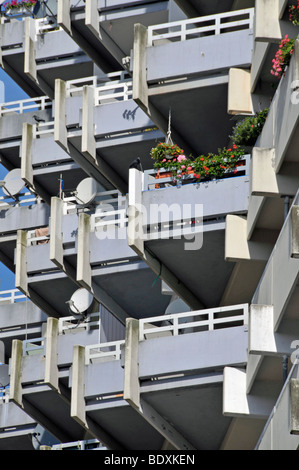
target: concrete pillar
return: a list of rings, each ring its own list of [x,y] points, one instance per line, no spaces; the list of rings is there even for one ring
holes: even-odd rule
[[[250,71],[236,68],[231,68],[229,71],[228,98],[228,114],[253,114],[253,108],[251,96],[251,75]]]
[[[17,405],[22,407],[22,381],[21,383],[22,375],[22,365],[23,349],[23,345],[22,341],[18,340],[13,340],[12,343],[11,361],[10,370],[10,393],[9,391],[10,400],[17,404]]]
[[[292,434],[299,435],[299,380],[294,378],[290,380],[290,433]]]
[[[67,153],[69,152],[68,145],[67,135],[66,118],[66,83],[60,79],[55,79],[55,104],[54,127],[54,139]]]
[[[247,239],[247,220],[243,216],[239,216],[230,214],[226,218],[225,243],[225,259],[229,261],[254,260],[267,261],[273,248],[273,242],[265,240],[261,241],[251,241]]]
[[[85,0],[85,24],[95,36],[100,36],[100,20],[98,8],[98,2],[94,0]]]
[[[140,407],[140,396],[139,373],[139,361],[138,357],[139,343],[139,321],[129,317],[126,321],[125,353],[124,382],[124,399],[133,407],[138,410]]]
[[[91,272],[90,257],[90,237],[91,227],[90,216],[85,213],[80,213],[78,223],[78,232],[77,255],[77,271],[76,280],[87,289],[91,289],[92,276]]]
[[[267,196],[272,197],[279,196],[293,196],[296,194],[298,186],[298,169],[296,164],[292,163],[286,163],[286,165],[290,167],[290,171],[284,172],[288,174],[278,174],[275,170],[275,148],[264,148],[254,147],[252,151],[251,182],[251,194],[257,196]]]
[[[53,390],[59,390],[58,379],[58,334],[59,320],[51,317],[47,321],[46,341],[45,364],[45,383],[49,385]]]
[[[255,6],[255,41],[272,42],[277,42],[281,40],[282,34],[280,24],[280,0],[257,0]]]
[[[82,134],[81,151],[85,156],[93,161],[97,160],[96,159],[96,144],[94,132],[95,128],[94,121],[94,110],[95,102],[94,98],[95,88],[88,86],[83,86],[83,94],[82,117]]]
[[[62,228],[63,206],[63,201],[57,197],[53,197],[51,200],[51,207],[50,230],[50,260],[57,266],[61,269],[65,268],[64,267],[63,254],[63,237]]]
[[[146,56],[146,51],[148,36],[147,28],[140,24],[135,24],[134,29],[133,63],[133,98],[138,105],[146,112],[149,113],[148,90],[147,79]]]
[[[15,275],[15,286],[28,297],[28,291],[27,266],[27,232],[22,230],[18,230],[17,233],[16,252]]]
[[[71,25],[70,8],[70,0],[57,0],[57,22],[67,33],[71,35],[72,33]]]
[[[144,256],[144,246],[143,223],[143,211],[142,198],[143,180],[144,174],[136,169],[129,169],[129,184],[128,207],[128,243],[131,248],[140,256]]]
[[[299,258],[299,206],[297,205],[291,207],[291,215],[290,213],[291,221],[291,257],[294,258]]]
[[[34,19],[30,18],[25,18],[25,32],[24,55],[24,73],[28,75],[31,79],[37,82],[37,73],[36,63],[35,44],[36,44],[35,37],[35,23]]]
[[[33,188],[33,178],[32,155],[33,133],[33,125],[26,123],[23,124],[22,137],[21,160],[21,177],[27,185]]]
[[[72,378],[71,399],[71,417],[85,427],[87,426],[86,420],[85,405],[85,353],[85,349],[83,346],[75,345],[73,349]]]

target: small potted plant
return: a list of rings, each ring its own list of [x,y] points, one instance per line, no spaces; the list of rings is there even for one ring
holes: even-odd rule
[[[297,1],[297,5],[291,5],[289,8],[289,21],[290,21],[295,25],[299,25],[299,0]]]
[[[285,72],[286,68],[289,64],[294,51],[294,47],[295,39],[290,39],[286,34],[280,43],[274,59],[272,59],[272,68],[270,72],[271,74],[279,79],[282,77]]]
[[[231,137],[233,144],[243,147],[246,152],[246,150],[250,151],[253,146],[255,145],[256,141],[260,134],[262,130],[268,114],[270,108],[265,108],[265,109],[257,113],[253,116],[249,116],[243,119],[237,123],[233,130]]]
[[[12,0],[9,2],[7,2],[2,5],[5,9],[6,13],[14,14],[19,13],[24,13],[28,12],[32,13],[33,8],[36,6],[37,0]]]

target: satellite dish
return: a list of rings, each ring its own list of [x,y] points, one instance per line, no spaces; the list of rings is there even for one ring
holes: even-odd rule
[[[76,200],[78,204],[87,205],[91,203],[95,198],[97,194],[98,190],[98,185],[96,181],[92,178],[87,178],[83,180],[82,180],[77,187],[76,194]]]
[[[82,313],[86,311],[91,305],[93,301],[93,295],[87,290],[83,288],[79,288],[77,291],[75,291],[71,298],[69,302],[70,310],[75,313]]]
[[[25,184],[21,177],[21,169],[18,169],[18,168],[13,170],[6,175],[4,179],[3,190],[4,194],[8,196],[14,197],[18,195],[23,189],[25,185]]]

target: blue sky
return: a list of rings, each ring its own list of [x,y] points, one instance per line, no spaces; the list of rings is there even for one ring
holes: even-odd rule
[[[29,98],[20,87],[0,68],[0,102],[6,102],[19,100]],[[0,291],[12,289],[16,286],[15,285],[14,274],[1,263],[0,264]],[[8,171],[0,165],[0,179],[2,180]],[[2,190],[0,195],[2,196]]]

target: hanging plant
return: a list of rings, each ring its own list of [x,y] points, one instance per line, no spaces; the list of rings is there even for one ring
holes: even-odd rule
[[[221,178],[224,174],[233,170],[237,173],[237,165],[241,157],[243,157],[245,152],[242,148],[234,144],[231,148],[218,149],[218,154],[201,155],[195,158],[191,156],[187,157],[183,154],[183,150],[176,146],[171,146],[172,154],[172,158],[167,158],[167,154],[169,156],[165,151],[169,151],[168,145],[158,144],[158,146],[151,150],[151,156],[154,160],[154,167],[157,171],[157,177],[160,177],[160,170],[162,169],[166,171],[168,176],[172,176],[173,179],[177,181],[189,178],[195,179],[198,181],[206,180],[212,178]]]
[[[251,147],[254,145],[262,130],[268,114],[270,108],[265,108],[265,109],[257,113],[253,116],[249,116],[237,123],[233,130],[231,137],[233,144],[244,147]]]
[[[284,73],[286,68],[289,64],[294,51],[294,47],[295,39],[290,39],[286,34],[280,43],[274,59],[272,61],[272,68],[270,72],[271,74],[280,79]]]
[[[290,21],[295,25],[299,25],[299,0],[297,1],[297,5],[293,5],[289,7],[289,21]]]
[[[175,144],[166,142],[160,142],[156,147],[152,148],[150,153],[151,157],[156,161],[154,162],[158,165],[164,163],[168,160],[173,161],[175,162],[178,157],[183,155],[184,151],[179,147]]]

